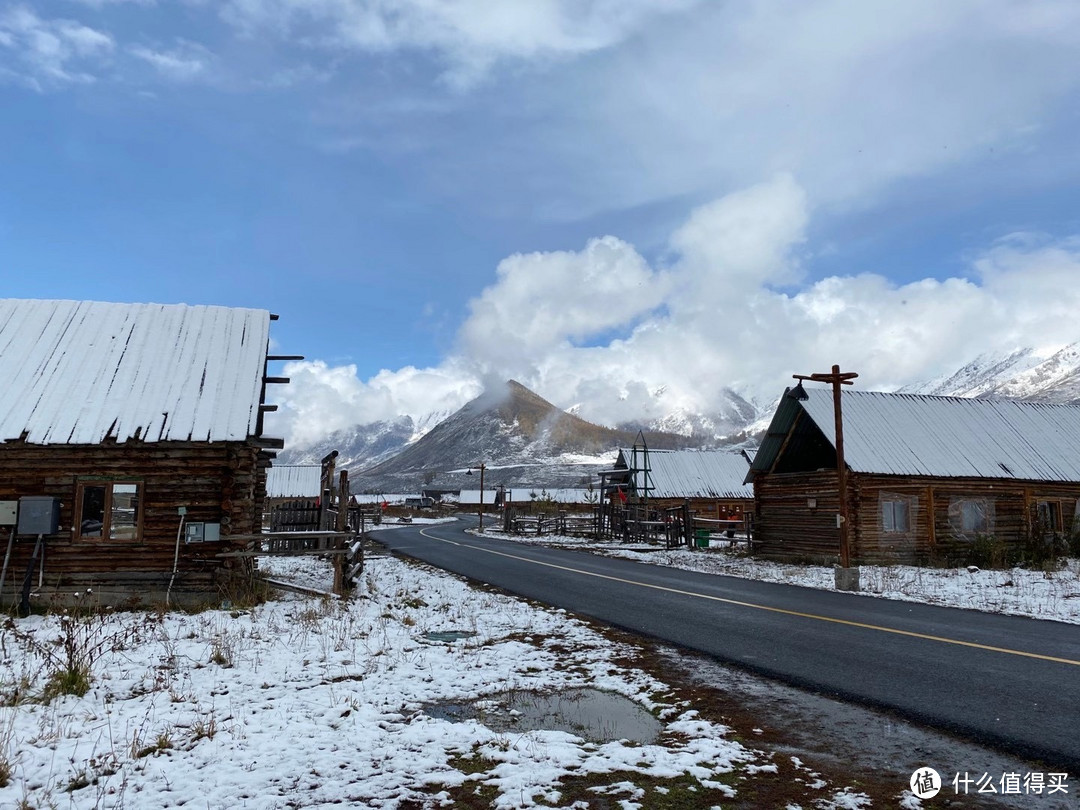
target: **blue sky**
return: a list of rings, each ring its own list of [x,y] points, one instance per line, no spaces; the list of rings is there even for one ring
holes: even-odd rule
[[[282,315],[273,331],[280,350],[310,358],[296,368],[281,428],[300,442],[329,427],[457,407],[493,379],[515,377],[558,404],[604,423],[709,408],[726,386],[767,398],[791,376],[840,362],[859,369],[870,387],[890,387],[951,370],[979,353],[1024,345],[1048,350],[1080,339],[1075,316],[1080,224],[1077,70],[1080,10],[1074,2],[796,2],[673,0],[269,0],[72,0],[33,3],[0,1],[0,271],[6,296],[226,304],[267,308]]]

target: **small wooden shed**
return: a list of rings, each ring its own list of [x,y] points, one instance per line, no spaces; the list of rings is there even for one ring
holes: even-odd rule
[[[0,299],[0,527],[0,541],[6,549],[2,597],[6,607],[25,586],[39,603],[63,600],[92,589],[94,603],[159,602],[169,590],[173,603],[213,599],[232,569],[249,564],[219,555],[238,546],[229,538],[259,533],[266,487],[266,471],[281,440],[263,436],[266,385],[288,380],[268,377],[268,354],[271,313],[262,310],[203,306]],[[24,523],[31,509],[55,510],[52,523],[37,542],[41,524]]]
[[[1073,532],[1080,492],[1080,410],[1079,406],[844,390],[841,397],[850,522],[849,540],[853,562],[964,563],[978,543],[999,543],[1009,550],[1035,549]],[[833,562],[840,551],[837,521],[839,506],[833,391],[799,386],[784,393],[749,472],[756,493],[754,551],[766,557]]]
[[[311,531],[332,529],[336,523],[336,512],[339,507],[335,469],[339,452],[335,450],[325,456],[319,464],[299,465],[274,465],[268,470],[264,518],[263,523],[271,532],[294,531]]]

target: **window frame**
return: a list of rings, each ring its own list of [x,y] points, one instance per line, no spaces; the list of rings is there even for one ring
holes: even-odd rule
[[[73,521],[73,540],[80,542],[121,544],[126,543],[141,543],[143,539],[143,505],[145,494],[145,485],[143,480],[123,477],[80,478],[76,482]],[[117,507],[113,502],[116,486],[134,486],[135,513],[132,537],[110,537],[114,529],[113,520]],[[100,534],[83,534],[82,529],[86,490],[91,487],[103,487],[104,496]]]
[[[979,536],[994,536],[997,528],[997,498],[981,495],[955,495],[950,498],[948,508],[948,520],[950,528],[956,537],[971,540]],[[981,521],[974,520],[976,514],[981,515]]]
[[[896,495],[883,495],[880,501],[880,513],[882,532],[886,534],[909,534],[913,529],[913,522],[912,515],[914,503],[912,497]],[[896,516],[897,506],[903,504],[903,526],[897,526]],[[891,521],[886,518],[887,513],[891,519]]]
[[[1036,500],[1036,518],[1039,526],[1043,526],[1050,533],[1056,536],[1061,534],[1063,530],[1063,512],[1061,500],[1048,499]],[[1043,524],[1044,514],[1046,519],[1045,524]]]
[[[918,493],[899,490],[882,490],[877,493],[876,514],[876,525],[882,541],[894,543],[902,541],[906,543],[914,539],[918,530],[920,499]],[[902,512],[904,520],[898,525],[896,519],[898,512]]]

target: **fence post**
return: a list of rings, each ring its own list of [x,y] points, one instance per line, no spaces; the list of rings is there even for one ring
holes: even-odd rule
[[[339,477],[338,500],[338,508],[336,518],[336,531],[343,534],[346,530],[348,514],[347,503],[348,505],[349,491],[348,474],[347,470],[342,470]],[[345,553],[334,553],[334,573],[333,592],[340,596],[344,591]],[[343,551],[345,547],[344,537],[339,537],[335,539],[334,548],[335,552]]]
[[[695,545],[695,532],[690,510],[690,502],[687,498],[682,506],[684,531],[686,533],[684,538],[687,545],[693,549]]]

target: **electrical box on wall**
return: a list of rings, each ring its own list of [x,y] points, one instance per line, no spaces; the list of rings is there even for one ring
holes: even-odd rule
[[[19,499],[19,505],[17,525],[17,533],[28,535],[50,535],[55,534],[59,531],[60,511],[60,499],[50,496],[24,496]]]
[[[187,543],[216,542],[220,540],[220,523],[202,522],[192,522],[185,525],[185,539]]]
[[[0,501],[0,526],[13,526],[17,524],[17,512],[18,502],[13,500]]]

